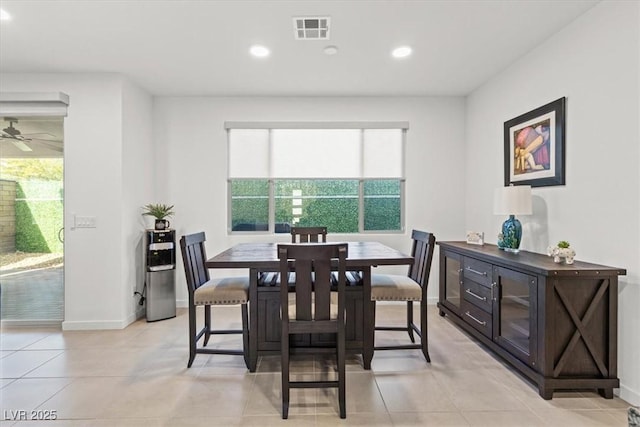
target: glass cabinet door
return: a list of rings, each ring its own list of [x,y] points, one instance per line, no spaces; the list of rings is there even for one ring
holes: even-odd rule
[[[444,273],[441,277],[442,282],[440,289],[440,300],[444,306],[458,314],[460,313],[462,297],[461,291],[462,275],[462,257],[458,254],[446,252],[442,262],[441,269]]]
[[[494,267],[493,277],[495,281],[494,306],[493,313],[494,341],[526,363],[535,366],[536,348],[536,299],[537,281],[536,277],[500,267]]]

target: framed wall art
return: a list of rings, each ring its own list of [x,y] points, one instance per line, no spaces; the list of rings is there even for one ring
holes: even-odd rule
[[[504,127],[504,185],[529,185],[533,187],[565,185],[565,106],[566,98],[564,97],[505,122]]]

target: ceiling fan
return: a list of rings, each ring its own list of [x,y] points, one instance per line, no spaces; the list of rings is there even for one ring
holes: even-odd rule
[[[9,117],[4,120],[9,122],[9,126],[0,131],[0,141],[11,142],[14,146],[22,151],[28,152],[34,150],[26,143],[29,142],[36,141],[49,148],[55,151],[63,152],[61,144],[63,141],[50,139],[37,138],[39,135],[52,137],[54,136],[46,133],[22,134],[18,129],[14,127],[14,123],[18,123],[18,119]]]

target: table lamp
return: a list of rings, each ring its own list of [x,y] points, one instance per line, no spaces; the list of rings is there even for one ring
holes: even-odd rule
[[[494,214],[498,215],[503,214],[509,215],[509,218],[503,223],[501,236],[499,234],[498,244],[499,248],[509,252],[518,253],[522,235],[522,227],[520,222],[514,215],[528,215],[532,214],[532,207],[531,186],[511,186],[496,189],[494,195]]]

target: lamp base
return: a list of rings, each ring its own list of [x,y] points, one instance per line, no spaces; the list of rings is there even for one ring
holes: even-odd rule
[[[502,233],[499,234],[498,243],[499,248],[512,253],[518,253],[522,234],[522,227],[520,221],[514,217],[516,215],[510,215],[508,219],[503,224],[502,229]]]
[[[501,247],[500,249],[504,250],[505,252],[516,253],[516,254],[520,252],[521,251],[517,248],[513,248]]]

